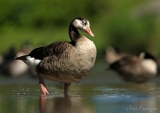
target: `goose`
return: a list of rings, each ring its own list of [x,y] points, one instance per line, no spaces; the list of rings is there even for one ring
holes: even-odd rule
[[[29,68],[29,67],[22,62],[18,60],[13,60],[9,62],[5,67],[5,69],[9,75],[13,77],[17,77],[21,76],[25,74],[28,74]],[[20,51],[19,50],[16,54],[16,57],[26,54],[24,52]]]
[[[26,43],[22,48],[23,49],[18,50],[13,46],[11,46],[7,53],[3,56],[3,60],[2,64],[0,61],[0,74],[6,76],[13,77],[17,77],[21,76],[25,74],[25,75],[29,75],[28,74],[33,76],[34,74],[27,65],[22,62],[18,60],[15,60],[12,58],[21,56],[27,54],[28,54],[27,50],[29,51],[27,46],[26,48]],[[1,62],[1,58],[0,60]]]
[[[137,54],[138,55],[127,56],[118,61],[114,62],[115,63],[110,64],[110,69],[114,70],[114,71],[118,72],[119,76],[126,81],[128,81],[140,83],[145,82],[156,76],[157,72],[157,70],[158,66],[154,57],[149,53],[145,51],[142,51]]]
[[[3,54],[3,61],[0,66],[0,74],[3,75],[7,76],[10,75],[9,66],[10,62],[14,61],[13,60],[13,56],[14,58],[16,54],[16,50],[15,46],[11,46],[8,51],[4,56]]]
[[[108,64],[111,64],[123,58],[124,57],[129,56],[129,54],[120,52],[112,46],[108,46],[110,47],[106,47],[105,53],[106,53],[105,55],[105,59]]]
[[[45,77],[51,80],[56,81],[63,82],[64,84],[64,94],[68,96],[68,89],[71,83],[74,82],[78,81],[88,74],[90,70],[91,70],[95,63],[97,51],[94,42],[85,36],[83,36],[77,31],[79,30],[83,31],[87,33],[91,36],[94,37],[94,35],[91,30],[90,27],[90,22],[86,19],[82,17],[78,17],[71,21],[71,22],[69,26],[69,36],[71,40],[70,42],[64,41],[59,42],[55,42],[51,44],[44,47],[39,47],[35,49],[34,49],[27,55],[22,56],[14,58],[17,60],[21,60],[28,65],[33,68],[34,68],[38,76],[41,89],[44,95],[50,94],[49,93],[45,84],[43,77]]]

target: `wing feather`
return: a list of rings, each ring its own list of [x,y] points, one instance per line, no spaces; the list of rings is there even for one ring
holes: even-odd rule
[[[29,55],[26,56],[30,56],[36,58],[34,59],[38,59],[42,60],[47,57],[51,57],[55,58],[62,54],[63,54],[63,53],[67,48],[73,46],[68,42],[56,42],[54,43],[53,43],[49,45],[44,47],[40,47],[33,50],[31,52]]]
[[[72,45],[72,44],[68,42],[56,42],[54,43],[53,43],[45,47],[46,49],[47,54],[48,52],[48,56],[51,56],[58,57],[64,53],[64,51],[73,46]]]

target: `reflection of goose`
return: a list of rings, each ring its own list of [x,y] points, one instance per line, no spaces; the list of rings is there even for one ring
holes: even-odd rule
[[[92,105],[87,106],[85,102],[82,97],[68,97],[70,96],[59,97],[49,98],[49,96],[45,97],[47,96],[42,95],[40,98],[40,102],[39,100],[40,104],[39,103],[40,107],[40,113],[95,113],[94,109],[91,107],[90,106]]]
[[[150,54],[146,52],[142,52],[138,55],[140,56],[131,56],[125,57],[118,61],[110,65],[110,68],[118,72],[121,77],[125,80],[128,81],[139,82],[143,82],[147,81],[152,78],[157,74],[157,64],[153,56]]]
[[[54,102],[53,109],[57,111],[55,112],[64,113],[71,113],[71,111],[73,108],[72,107],[71,100],[69,96],[64,96],[66,97],[58,97],[54,99]]]
[[[39,77],[39,82],[42,90],[44,94],[49,94],[49,93],[46,87],[43,79],[41,75],[43,75],[48,78],[52,80],[63,82],[64,82],[64,93],[67,95],[69,85],[73,82],[78,81],[84,77],[90,70],[93,66],[95,62],[96,56],[96,49],[95,44],[91,40],[84,36],[80,35],[77,29],[81,30],[86,32],[92,36],[94,36],[90,28],[90,24],[88,20],[80,17],[79,18],[75,18],[71,23],[69,27],[69,34],[71,41],[72,42],[56,42],[49,45],[45,47],[40,47],[35,49],[28,55],[23,56],[15,58],[15,59],[24,61],[26,63],[30,66],[37,69],[36,70],[36,71]]]
[[[126,56],[130,56],[129,55],[125,53],[117,52],[119,51],[114,48],[115,47],[109,46],[111,47],[107,47],[106,50],[105,60],[106,60],[108,64],[114,63],[115,62],[121,59]]]

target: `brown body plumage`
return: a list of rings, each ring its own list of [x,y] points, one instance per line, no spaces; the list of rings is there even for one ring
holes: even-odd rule
[[[97,50],[94,48],[84,50],[83,49],[81,53],[81,49],[78,48],[67,42],[58,42],[60,43],[55,43],[50,45],[46,47],[47,49],[47,54],[49,54],[49,56],[45,57],[41,62],[36,68],[39,73],[46,76],[47,77],[52,80],[54,80],[70,84],[71,83],[77,81],[87,74],[88,74],[89,71],[91,67],[93,67],[95,60],[95,52],[92,56],[91,53],[92,55],[93,50],[94,52]],[[85,38],[78,39],[83,41],[85,40],[89,40],[84,37]],[[91,56],[92,57],[85,57],[87,56]],[[87,46],[89,45],[85,45],[83,46]],[[76,42],[79,43],[79,42],[80,41]],[[81,45],[82,46],[83,42]],[[53,47],[54,49],[52,49]],[[54,47],[55,45],[55,48]]]
[[[90,29],[89,21],[83,18],[75,18],[71,23],[69,27],[69,34],[71,41],[72,42],[56,42],[49,45],[45,47],[40,47],[35,49],[28,55],[22,56],[15,59],[22,60],[30,66],[35,67],[36,71],[38,75],[41,87],[42,90],[44,94],[48,94],[48,92],[44,83],[42,76],[44,76],[52,80],[57,81],[64,82],[65,84],[65,94],[67,94],[68,88],[69,85],[73,82],[77,81],[81,79],[86,75],[87,75],[90,70],[94,65],[96,58],[96,48],[94,44],[91,40],[84,36],[80,35],[77,29],[79,29],[86,32],[92,36],[94,36],[91,30]]]

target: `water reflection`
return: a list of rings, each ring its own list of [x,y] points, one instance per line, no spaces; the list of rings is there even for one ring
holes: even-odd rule
[[[92,98],[92,100],[96,109],[96,112],[99,113],[130,113],[159,113],[159,109],[158,104],[155,97],[147,96],[131,96],[125,95],[121,96],[122,95],[118,96],[109,96],[103,97],[105,96],[99,97],[101,96]]]
[[[81,81],[77,83],[71,85],[69,92],[69,97],[63,97],[63,89],[61,84],[54,83],[48,80],[47,85],[49,89],[51,94],[46,96],[40,96],[42,92],[39,90],[39,86],[37,83],[37,79],[17,78],[0,78],[0,113],[59,113],[160,113],[160,81],[159,77],[155,78],[147,83],[143,84],[139,84],[123,82],[116,75],[109,72],[103,71],[105,65],[101,63],[95,66],[96,70],[97,71],[93,71]],[[154,109],[151,111],[148,109]]]
[[[13,87],[0,86],[0,111],[3,113],[159,113],[160,109],[160,96],[159,87],[160,85],[151,83],[138,85],[136,84],[128,84],[124,83],[126,84],[94,85],[72,85],[70,92],[70,96],[66,97],[63,97],[63,90],[58,90],[56,94],[55,91],[54,93],[55,87],[52,86],[48,87],[52,90],[53,90],[51,94],[46,96],[40,96],[41,92],[40,92],[36,90],[34,92],[34,89],[39,89],[39,87],[37,84],[36,86],[32,85],[28,86],[30,87],[29,92],[27,86],[21,86],[21,88],[16,88],[12,92]],[[19,94],[16,93],[19,92]]]
[[[90,105],[87,104],[86,101],[83,100],[83,97],[72,97],[68,96],[62,97],[54,97],[46,96],[42,95],[41,97],[40,95],[39,108],[40,106],[40,113],[95,113],[95,112],[94,108]]]
[[[39,101],[39,105],[40,113],[46,113],[46,96],[42,95],[41,94]]]

